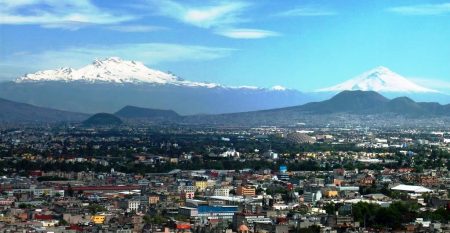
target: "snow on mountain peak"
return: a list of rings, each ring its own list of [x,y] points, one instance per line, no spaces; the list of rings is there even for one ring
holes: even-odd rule
[[[183,80],[172,74],[148,68],[142,62],[122,60],[120,57],[110,57],[105,59],[96,59],[90,64],[79,69],[65,68],[61,68],[53,70],[49,70],[39,71],[35,73],[25,75],[16,79],[16,82],[31,82],[54,81],[59,81],[68,82],[79,81],[91,83],[115,83],[119,84],[132,83],[136,84],[140,83],[161,84],[169,84],[181,86],[202,87],[212,88],[220,86],[220,85],[213,83],[196,82]]]
[[[433,92],[437,92],[437,91],[424,87],[418,85],[398,74],[383,66],[379,66],[360,75],[352,79],[346,81],[340,84],[330,87],[317,90],[317,91],[322,92],[332,92],[348,90],[376,91],[379,92],[411,92],[420,93]]]
[[[279,91],[283,91],[287,90],[287,88],[283,86],[279,85],[276,85],[272,87],[271,86],[271,90]]]

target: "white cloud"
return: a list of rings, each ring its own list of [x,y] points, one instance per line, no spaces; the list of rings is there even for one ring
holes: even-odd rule
[[[190,6],[169,0],[153,0],[152,2],[154,6],[156,6],[158,14],[175,19],[184,23],[203,28],[221,27],[221,26],[234,24],[243,20],[241,17],[243,12],[250,4],[238,1],[222,2],[214,5],[204,6]]]
[[[8,1],[2,0],[0,3],[0,24],[21,25],[25,24],[40,25],[47,28],[60,28],[74,30],[78,29],[81,27],[94,24],[115,24],[134,19],[136,18],[130,15],[118,14],[109,11],[105,9],[101,9],[95,5],[89,0],[20,0]]]
[[[280,34],[276,32],[265,30],[254,29],[240,28],[234,28],[230,29],[224,29],[215,31],[216,34],[231,38],[238,39],[258,39],[276,36],[279,36]]]
[[[191,45],[156,43],[142,43],[140,44],[122,44],[106,46],[100,46],[72,47],[56,50],[49,50],[35,53],[23,52],[12,55],[0,60],[0,69],[8,71],[8,78],[16,77],[25,73],[43,69],[52,69],[62,67],[71,67],[78,68],[87,64],[96,58],[103,58],[115,56],[130,60],[137,60],[149,65],[154,65],[162,63],[185,61],[201,61],[219,59],[230,55],[235,49],[215,47],[210,47]],[[3,74],[3,78],[7,78]]]
[[[335,15],[338,13],[337,12],[320,8],[310,7],[299,7],[276,14],[277,16],[292,17],[297,17],[295,16],[303,17],[322,16],[328,16]]]
[[[449,14],[450,12],[450,3],[442,3],[440,4],[424,4],[407,6],[403,6],[388,8],[387,11],[403,15],[436,15]]]
[[[169,29],[165,27],[146,25],[133,24],[131,25],[119,25],[109,26],[105,28],[116,31],[125,32],[145,32],[158,31],[165,30]]]
[[[62,22],[58,22],[42,24],[41,27],[50,29],[54,29],[56,28],[68,30],[73,31],[79,30],[81,28],[93,25],[92,23],[81,22],[69,21],[64,21],[66,22],[60,21]]]
[[[244,17],[245,12],[251,5],[250,3],[238,1],[223,1],[215,2],[215,4],[206,5],[204,4],[200,6],[183,4],[172,0],[166,0],[162,1],[158,0],[149,0],[156,9],[156,13],[160,15],[174,19],[180,22],[201,28],[210,29],[216,34],[235,39],[260,39],[279,35],[279,33],[267,30],[240,28],[236,25],[250,21]]]

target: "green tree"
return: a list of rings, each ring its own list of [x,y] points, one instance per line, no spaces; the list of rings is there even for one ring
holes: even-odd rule
[[[98,204],[93,204],[89,205],[88,209],[91,214],[96,214],[100,212],[105,212],[107,209],[105,207]]]

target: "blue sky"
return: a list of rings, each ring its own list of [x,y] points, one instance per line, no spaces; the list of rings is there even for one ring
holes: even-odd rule
[[[94,0],[0,0],[0,80],[11,80],[27,72],[68,66],[77,68],[87,64],[96,58],[118,56],[125,59],[142,61],[152,68],[172,72],[187,80],[214,82],[234,86],[247,85],[265,87],[279,85],[304,91],[310,91],[342,82],[374,67],[382,65],[427,87],[443,90],[450,90],[450,1],[396,1],[382,0],[310,1],[290,0],[276,1],[264,0],[230,1],[146,0],[124,1]]]

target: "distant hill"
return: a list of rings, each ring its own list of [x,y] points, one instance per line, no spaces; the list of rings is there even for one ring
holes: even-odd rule
[[[442,118],[450,116],[450,105],[442,105],[438,103],[430,102],[416,102],[407,97],[401,97],[389,99],[374,91],[344,91],[327,100],[319,102],[313,102],[302,105],[290,107],[266,110],[225,114],[211,114],[180,116],[176,112],[169,110],[160,110],[126,106],[114,114],[126,120],[141,120],[141,122],[157,122],[181,124],[200,124],[223,125],[235,125],[239,126],[260,125],[294,124],[304,122],[311,124],[333,122],[351,122],[354,117],[358,122],[358,119],[363,119],[362,124],[366,120],[375,122],[378,121],[383,121],[389,124],[392,117],[402,119],[409,118],[413,119]]]
[[[179,119],[180,117],[181,116],[174,111],[172,110],[165,110],[155,109],[145,108],[133,106],[125,106],[125,107],[116,112],[114,115],[118,116],[125,119],[142,120],[168,121],[174,121]]]
[[[88,118],[87,120],[83,121],[83,125],[88,126],[117,126],[122,124],[123,123],[121,119],[118,117],[112,114],[106,113],[98,113]]]
[[[382,106],[389,102],[389,99],[374,91],[344,91],[325,101],[309,103],[295,108],[299,108],[299,110],[306,111],[310,111],[316,113],[325,113],[348,112],[359,113],[364,112],[377,107]]]
[[[318,122],[330,122],[347,121],[351,118],[344,119],[343,115],[359,118],[368,117],[374,121],[381,120],[388,122],[390,117],[395,117],[419,119],[426,119],[430,117],[439,118],[450,116],[450,105],[443,105],[433,102],[416,102],[406,97],[399,97],[391,100],[376,92],[372,91],[344,91],[327,100],[291,107],[259,111],[213,115],[186,116],[183,121],[190,123],[225,124],[246,125],[255,124],[293,124],[306,121],[311,123]]]
[[[23,123],[30,123],[34,122],[38,123],[49,122],[78,122],[88,118],[89,115],[85,114],[58,110],[54,109],[35,106],[33,105],[16,102],[0,98],[0,122]]]
[[[104,113],[96,114],[87,119],[89,115],[46,108],[0,99],[0,122],[81,122],[85,125],[90,126],[121,125],[123,121],[145,123],[150,122],[157,123],[192,124],[227,125],[247,126],[254,125],[280,125],[301,123],[316,124],[323,124],[348,122],[353,123],[381,122],[385,125],[392,124],[395,118],[401,123],[408,122],[412,123],[419,118],[425,123],[430,124],[430,119],[446,119],[450,121],[450,105],[443,105],[433,102],[416,102],[407,97],[401,97],[389,99],[374,91],[344,91],[327,100],[290,107],[258,111],[242,112],[226,114],[210,114],[181,116],[174,111],[154,109],[131,106],[124,107],[114,114]]]
[[[358,91],[344,91],[339,93],[333,97],[331,99],[319,102],[314,102],[294,107],[269,110],[267,111],[283,112],[287,110],[293,110],[313,114],[333,114],[338,113],[361,114],[396,114],[408,117],[446,116],[450,113],[450,105],[443,105],[433,102],[416,102],[407,97],[398,97],[393,99],[389,99],[374,91]]]

